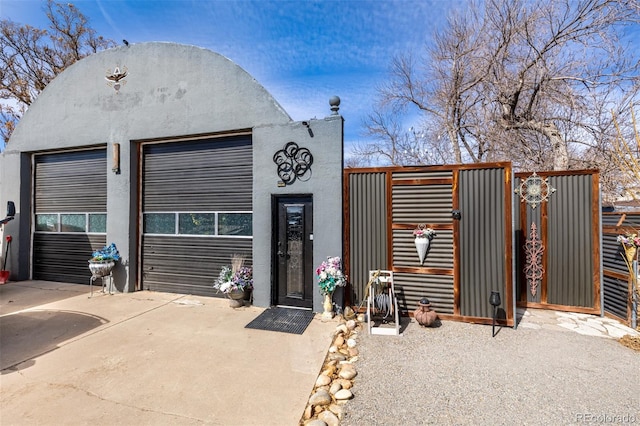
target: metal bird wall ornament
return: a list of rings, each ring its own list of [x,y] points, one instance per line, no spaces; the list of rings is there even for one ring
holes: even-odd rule
[[[107,84],[111,87],[118,93],[119,93],[120,88],[126,84],[126,80],[124,80],[128,75],[128,69],[123,66],[121,70],[119,66],[116,66],[112,72],[108,69],[106,73],[105,79],[107,80]]]

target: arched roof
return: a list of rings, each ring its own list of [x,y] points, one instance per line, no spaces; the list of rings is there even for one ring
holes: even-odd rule
[[[231,131],[239,129],[249,129],[259,125],[282,124],[292,121],[290,117],[264,87],[239,66],[221,55],[199,47],[170,43],[152,42],[122,46],[96,53],[75,63],[55,78],[44,90],[21,119],[7,147],[11,150],[30,151],[104,143]],[[109,74],[113,74],[116,68],[127,75],[120,82],[120,90],[114,90],[115,83],[104,78]]]

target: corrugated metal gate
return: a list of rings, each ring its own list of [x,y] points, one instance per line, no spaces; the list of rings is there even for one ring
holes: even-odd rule
[[[345,222],[348,226],[345,259],[351,287],[348,295],[355,306],[364,300],[369,270],[385,269],[394,271],[396,288],[402,311],[406,314],[413,311],[421,297],[427,296],[441,317],[476,322],[489,322],[492,312],[488,300],[492,290],[501,291],[503,301],[501,314],[511,326],[514,320],[511,255],[511,169],[508,163],[491,164],[367,169],[346,169],[345,174]],[[421,223],[436,230],[437,235],[433,240],[424,264],[420,265],[414,244],[413,231]],[[460,220],[453,218],[453,211],[460,211]]]
[[[532,204],[521,201],[519,195],[514,198],[515,210],[517,267],[517,299],[520,306],[597,314],[601,313],[600,264],[600,235],[599,176],[596,171],[580,171],[540,172],[536,174],[556,191],[549,194],[548,201],[542,200],[534,209]],[[537,287],[526,280],[525,271],[527,260],[525,244],[532,233],[531,223],[535,223],[540,242],[543,248],[539,263],[542,268],[542,277]],[[515,183],[516,189],[532,173],[517,173]]]
[[[33,266],[32,279],[87,284],[91,276],[87,262],[93,251],[102,248],[106,243],[106,177],[107,171],[106,150],[102,148],[89,150],[35,155],[33,163],[34,183]]]
[[[232,254],[245,255],[245,265],[251,266],[252,258],[252,145],[250,133],[201,140],[164,143],[146,143],[142,145],[141,180],[142,193],[140,210],[142,218],[140,275],[142,288],[151,290],[211,296],[216,294],[212,286],[222,266],[230,265]]]
[[[631,302],[631,274],[623,258],[622,245],[616,241],[618,236],[627,233],[637,233],[640,228],[640,213],[603,213],[602,219],[603,237],[602,241],[603,247],[603,272],[604,306],[605,314],[624,321],[627,325],[631,324],[632,309]]]

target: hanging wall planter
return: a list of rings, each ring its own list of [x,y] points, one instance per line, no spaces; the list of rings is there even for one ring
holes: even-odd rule
[[[436,234],[434,230],[425,226],[424,224],[419,224],[417,228],[413,232],[414,237],[415,237],[414,241],[421,265],[423,265],[424,261],[430,245],[431,241]]]
[[[428,238],[420,237],[416,237],[414,241],[421,265],[423,265],[426,254],[430,244],[430,240]]]

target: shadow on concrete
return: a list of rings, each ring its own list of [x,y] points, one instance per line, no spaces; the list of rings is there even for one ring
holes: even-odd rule
[[[101,317],[81,312],[60,310],[35,310],[31,311],[25,311],[0,317],[0,366],[1,374],[6,374],[30,367],[35,364],[34,358],[58,348],[64,342],[105,324],[109,321]]]
[[[514,320],[515,324],[514,323],[514,328],[518,329],[516,328],[519,326],[523,319],[527,310],[525,307],[517,307],[515,311],[515,316]]]

